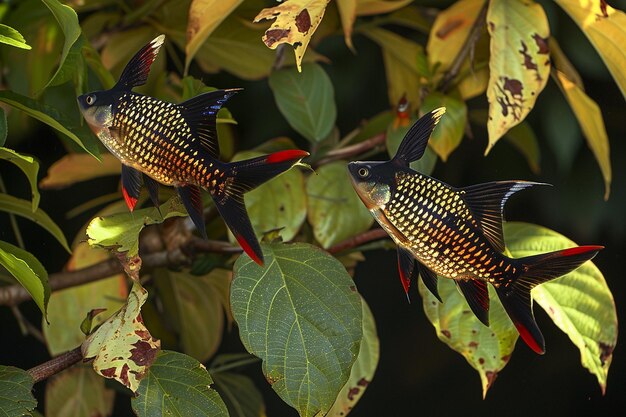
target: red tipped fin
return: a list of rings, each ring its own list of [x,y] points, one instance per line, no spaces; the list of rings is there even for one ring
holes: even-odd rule
[[[235,236],[239,244],[247,255],[256,263],[260,266],[264,266],[264,261],[257,254],[252,248],[250,244],[248,243],[243,235],[239,234],[235,235]]]
[[[598,252],[603,249],[604,249],[604,246],[592,245],[588,245],[586,246],[580,246],[563,250],[560,253],[561,256],[573,256],[582,254],[594,251]]]
[[[309,155],[309,153],[305,151],[301,150],[284,150],[286,151],[281,151],[273,153],[267,156],[266,162],[270,164],[301,159]]]
[[[135,87],[145,84],[147,80],[150,70],[152,64],[156,58],[160,48],[163,44],[165,39],[165,35],[159,35],[136,53],[126,66],[118,82],[113,89],[122,90],[130,90]]]
[[[521,337],[524,342],[535,352],[542,355],[545,353],[545,348],[544,343],[542,338],[541,341],[536,340],[533,336],[531,332],[523,323],[514,321],[513,322]]]
[[[122,192],[126,203],[128,207],[131,212],[135,210],[134,209],[137,203],[138,199],[129,195],[125,187],[122,187]]]

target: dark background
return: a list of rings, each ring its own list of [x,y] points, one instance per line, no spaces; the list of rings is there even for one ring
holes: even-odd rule
[[[377,322],[381,346],[381,358],[375,378],[351,415],[358,416],[415,415],[551,415],[556,416],[621,415],[626,404],[626,350],[618,341],[609,375],[606,395],[602,396],[594,376],[581,366],[579,351],[537,305],[535,314],[546,339],[547,353],[538,357],[520,341],[511,360],[483,400],[479,376],[461,356],[439,341],[416,295],[412,305],[407,304],[397,279],[395,250],[367,252],[367,260],[356,268],[355,279],[359,290],[370,305]],[[609,202],[603,200],[604,189],[600,171],[561,93],[551,80],[540,96],[537,105],[528,118],[538,137],[541,148],[541,173],[533,176],[522,156],[505,141],[500,142],[487,157],[483,157],[488,135],[483,127],[472,125],[473,139],[466,138],[445,164],[439,162],[433,176],[456,186],[503,179],[526,179],[552,183],[555,187],[526,191],[513,197],[506,207],[506,219],[536,223],[560,232],[580,244],[600,244],[607,247],[593,260],[603,273],[614,296],[619,318],[625,317],[625,279],[623,275],[626,196],[626,145],[624,141],[626,110],[624,99],[592,47],[572,22],[550,2],[543,2],[551,20],[552,31],[583,77],[587,93],[601,106],[610,140],[613,181]],[[341,37],[327,38],[317,49],[333,62],[325,67],[333,81],[338,110],[338,127],[344,135],[364,120],[388,108],[384,70],[379,49],[367,39],[355,36],[356,55],[347,54]],[[245,149],[279,135],[291,136],[302,147],[308,146],[286,123],[279,114],[266,81],[244,82],[226,74],[203,76],[206,84],[221,87],[245,87],[246,91],[233,99],[228,106],[239,123],[237,130],[239,148]],[[41,205],[60,225],[70,240],[90,218],[92,211],[69,221],[64,214],[79,203],[118,189],[118,178],[103,178],[62,190],[42,192]],[[9,309],[2,307],[0,311],[1,334],[0,363],[28,368],[49,359],[46,349],[30,337],[23,337]],[[19,220],[27,248],[42,260],[49,272],[60,271],[67,260],[67,254],[50,236],[31,222]],[[65,148],[49,130],[41,129],[17,143],[8,142],[8,147],[40,157],[42,176],[51,163],[65,154]],[[265,382],[258,365],[247,370],[264,392],[268,416],[298,415],[279,399]],[[9,164],[0,163],[0,170],[11,194],[27,198],[28,185],[20,172]],[[224,338],[222,351],[242,350],[235,330]],[[0,212],[0,239],[14,241],[7,216]],[[131,415],[128,397],[119,394],[114,416]],[[33,303],[25,303],[20,307],[33,322],[39,322],[40,316]],[[469,109],[487,108],[486,98],[482,97],[470,101]],[[45,385],[37,384],[35,394],[41,401]]]

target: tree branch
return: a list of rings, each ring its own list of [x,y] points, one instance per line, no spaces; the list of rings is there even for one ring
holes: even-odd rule
[[[27,371],[36,383],[46,379],[68,368],[82,360],[83,356],[80,346],[72,350],[64,353],[44,363],[32,368]]]
[[[452,82],[459,72],[467,56],[474,48],[476,43],[480,37],[482,28],[485,23],[489,2],[486,0],[471,28],[467,38],[461,49],[452,63],[449,69],[442,78],[437,89],[442,92],[446,92],[450,87]]]
[[[364,244],[371,241],[381,239],[389,236],[386,231],[380,228],[376,228],[363,233],[348,239],[335,245],[331,247],[327,250],[329,253],[334,254],[339,253],[344,251]]]
[[[384,144],[386,139],[386,133],[381,133],[366,140],[350,146],[330,151],[326,154],[324,158],[314,164],[317,167],[328,163],[337,160],[345,159],[352,156],[358,155]]]

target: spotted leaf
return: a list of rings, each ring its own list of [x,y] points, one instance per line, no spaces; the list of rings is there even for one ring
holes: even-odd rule
[[[491,55],[489,63],[490,75],[487,91],[489,106],[489,115],[488,124],[489,142],[486,154],[493,146],[509,129],[522,121],[532,109],[539,94],[545,86],[550,72],[549,50],[548,46],[549,28],[547,18],[542,7],[533,1],[525,0],[495,0],[490,2],[487,17],[488,30],[491,37],[490,49]]]
[[[156,358],[160,348],[160,341],[152,337],[148,330],[143,323],[141,315],[141,307],[147,299],[148,293],[139,283],[135,282],[125,305],[105,322],[85,340],[81,347],[84,359],[93,359],[93,367],[96,372],[106,378],[113,378],[128,387],[131,391],[136,392],[140,381]]]
[[[294,49],[298,71],[301,71],[301,65],[303,57],[313,34],[322,20],[326,7],[330,0],[286,0],[280,5],[270,8],[265,8],[255,17],[254,22],[258,22],[267,19],[267,20],[276,19],[270,28],[267,29],[263,37],[263,41],[269,48],[274,49],[279,45],[285,43],[292,45]]]

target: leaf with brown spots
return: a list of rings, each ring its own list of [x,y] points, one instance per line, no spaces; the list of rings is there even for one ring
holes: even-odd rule
[[[465,357],[469,364],[478,371],[482,384],[484,398],[497,375],[506,365],[515,346],[519,334],[506,314],[493,289],[489,285],[490,299],[490,327],[483,325],[472,313],[461,292],[457,290],[453,280],[439,277],[438,289],[444,303],[440,303],[424,285],[419,279],[419,290],[423,300],[423,306],[428,318],[433,325],[440,340]]]
[[[93,359],[93,367],[96,372],[105,377],[115,379],[135,392],[139,386],[139,382],[155,359],[160,347],[160,341],[152,337],[143,323],[141,316],[141,306],[145,303],[148,293],[139,283],[135,282],[125,305],[105,322],[85,340],[81,348],[84,359]]]
[[[595,375],[603,392],[606,388],[608,373],[612,358],[612,353],[617,341],[618,323],[614,300],[601,271],[591,262],[587,262],[579,268],[562,277],[535,287],[531,293],[534,300],[543,308],[558,327],[567,334],[580,351],[582,365]],[[506,222],[504,228],[507,245],[512,255],[516,258],[574,247],[576,244],[567,238],[551,230],[535,225],[516,222]]]
[[[347,415],[361,398],[374,375],[379,359],[379,340],[377,334],[375,321],[370,309],[364,299],[362,299],[363,331],[363,337],[357,358],[351,369],[350,377],[340,392],[333,406],[325,417],[342,417]]]
[[[555,0],[569,15],[578,25],[594,47],[606,65],[625,98],[626,93],[626,57],[626,15],[623,11],[614,9],[604,1],[574,0]]]
[[[547,45],[549,30],[547,18],[543,9],[540,5],[528,0],[522,1],[496,0],[490,2],[487,15],[488,29],[491,36],[491,55],[489,63],[490,75],[487,91],[487,96],[490,104],[488,124],[489,142],[486,154],[509,129],[522,121],[534,106],[536,99],[546,84],[550,70],[550,62]]]
[[[263,37],[263,41],[269,48],[274,49],[280,44],[287,43],[293,46],[298,70],[301,71],[301,64],[308,45],[313,34],[322,20],[327,5],[330,0],[286,0],[280,5],[270,8],[263,9],[255,18],[253,22],[259,22],[265,19],[269,20],[276,19],[272,25],[265,33]]]

